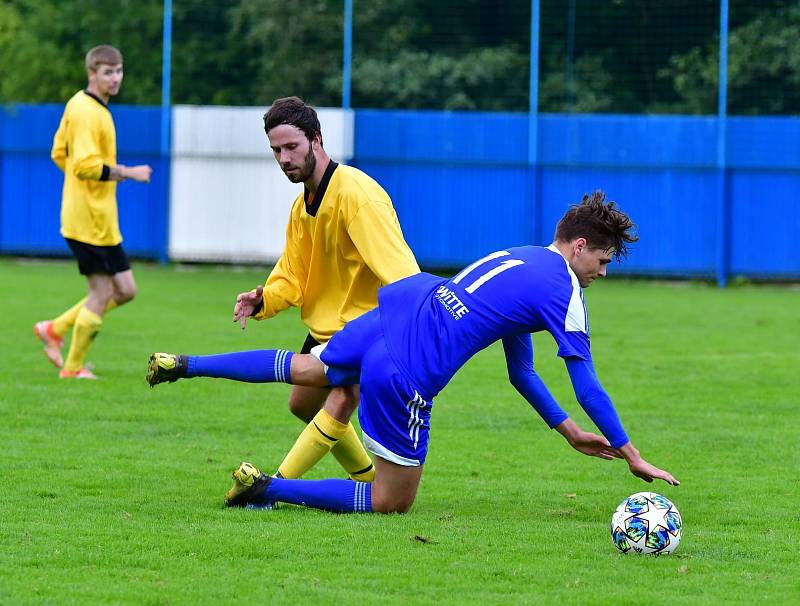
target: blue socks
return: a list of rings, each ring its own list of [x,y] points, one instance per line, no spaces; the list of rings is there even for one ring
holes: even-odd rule
[[[187,377],[204,377],[225,378],[238,381],[254,383],[280,382],[291,383],[290,363],[294,352],[279,350],[257,350],[205,356],[187,356]]]
[[[340,479],[311,480],[272,478],[269,485],[263,495],[264,505],[278,501],[320,509],[338,513],[371,512],[371,483]]]

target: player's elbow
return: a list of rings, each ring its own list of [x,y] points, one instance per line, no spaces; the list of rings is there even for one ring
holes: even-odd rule
[[[74,164],[72,172],[73,172],[74,176],[81,180],[98,180],[102,177],[103,171],[102,163],[99,164],[94,161],[79,161]]]
[[[88,169],[84,170],[76,169],[73,173],[75,177],[76,177],[80,180],[99,180],[98,176],[97,171],[89,170]]]

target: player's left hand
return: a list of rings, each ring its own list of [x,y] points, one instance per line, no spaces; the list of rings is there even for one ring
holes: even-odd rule
[[[649,483],[656,479],[660,479],[674,486],[680,485],[680,483],[672,474],[665,470],[662,470],[650,464],[640,456],[638,459],[628,460],[629,468],[632,474],[644,480]]]
[[[619,452],[611,446],[607,439],[600,435],[581,430],[579,430],[571,435],[568,441],[573,448],[588,456],[593,456],[607,460],[611,460],[615,458],[621,458]]]
[[[259,284],[255,290],[241,293],[237,297],[236,303],[234,308],[233,317],[233,322],[238,322],[243,330],[245,331],[247,319],[253,315],[261,302],[263,298],[263,286]]]

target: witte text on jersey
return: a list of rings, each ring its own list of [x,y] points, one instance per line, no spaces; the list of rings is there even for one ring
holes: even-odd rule
[[[456,320],[458,320],[467,314],[469,310],[463,303],[457,295],[451,290],[442,285],[436,290],[435,297]]]

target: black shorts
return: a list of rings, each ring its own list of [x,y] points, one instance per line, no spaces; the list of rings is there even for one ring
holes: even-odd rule
[[[310,353],[311,349],[316,346],[321,344],[312,337],[310,333],[309,333],[306,338],[301,349],[300,354],[306,354]]]
[[[114,275],[129,270],[130,266],[127,256],[121,245],[109,246],[97,246],[67,238],[65,239],[78,263],[80,273],[86,276],[98,274]]]

